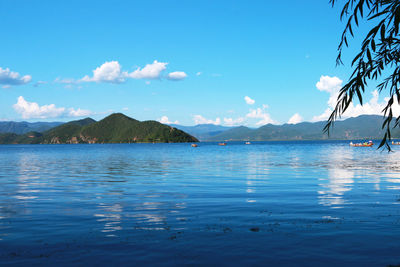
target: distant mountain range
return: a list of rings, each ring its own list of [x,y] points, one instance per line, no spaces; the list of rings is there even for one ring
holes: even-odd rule
[[[0,121],[0,133],[8,133],[23,134],[34,131],[37,132],[43,132],[50,129],[60,125],[64,123],[62,122],[35,122],[33,123],[25,122],[3,121]]]
[[[336,140],[376,139],[382,139],[384,132],[381,128],[383,117],[375,115],[363,115],[358,117],[335,122],[334,126],[331,130],[329,138],[323,131],[326,122],[317,122],[313,123],[309,122],[305,122],[296,124],[290,124],[276,125],[268,124],[256,129],[252,129],[242,126],[231,129],[209,138],[208,141],[225,141],[223,140],[239,141],[250,140],[248,141],[299,140],[323,140],[327,139]],[[400,129],[397,128],[392,131],[392,137],[396,138],[400,138]]]
[[[141,122],[126,116],[120,113],[115,113],[97,122],[90,118],[65,123],[46,131],[42,133],[38,132],[30,132],[23,134],[10,133],[0,134],[0,144],[62,144],[85,143],[121,143],[172,142],[198,142],[196,138],[180,130],[160,123],[156,121],[145,121]]]
[[[331,131],[329,136],[323,133],[323,129],[326,123],[325,121],[310,123],[312,122],[305,122],[297,124],[288,124],[278,125],[268,124],[256,129],[243,126],[235,127],[227,127],[210,124],[204,124],[193,126],[172,125],[194,136],[202,141],[262,141],[285,140],[323,140],[327,139],[336,140],[376,139],[382,139],[384,132],[381,128],[383,117],[376,115],[363,115],[358,117],[335,122],[334,127]],[[395,138],[400,138],[400,129],[394,129],[391,136]]]
[[[226,131],[234,128],[235,127],[230,127],[211,124],[200,124],[193,126],[185,126],[174,124],[170,124],[170,126],[174,127],[183,131],[193,136],[194,136],[201,141],[206,141]]]
[[[144,142],[195,142],[199,140],[204,141],[262,141],[285,140],[323,140],[327,139],[336,140],[381,139],[384,133],[381,127],[384,117],[376,115],[365,115],[336,122],[329,136],[322,132],[326,122],[305,122],[297,124],[288,124],[278,125],[268,124],[256,129],[243,126],[235,127],[228,127],[210,124],[202,124],[194,126],[184,126],[173,124],[168,126],[155,121],[147,121],[141,122],[119,113],[115,113],[98,122],[90,118],[66,123],[55,122],[51,123],[2,122],[0,132],[7,128],[10,133],[0,134],[0,144],[23,143],[121,143]],[[400,138],[400,129],[396,128],[392,132],[392,138]],[[26,131],[35,127],[42,130]],[[53,125],[57,127],[45,129]]]

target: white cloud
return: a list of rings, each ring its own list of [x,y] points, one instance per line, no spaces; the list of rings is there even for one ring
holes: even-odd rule
[[[47,118],[58,117],[65,113],[65,108],[61,107],[62,108],[58,108],[53,104],[41,106],[34,102],[29,102],[25,100],[21,95],[18,99],[17,103],[13,105],[13,107],[17,113],[21,114],[23,119],[38,118]]]
[[[32,79],[33,78],[29,75],[26,75],[21,77],[19,73],[17,72],[10,71],[9,67],[4,69],[0,67],[0,84],[4,84],[3,88],[8,88],[14,85],[21,85],[29,83]]]
[[[159,62],[155,59],[154,62],[150,64],[147,64],[146,66],[141,69],[139,68],[129,74],[129,77],[136,79],[156,79],[160,78],[161,72],[165,70],[168,63]]]
[[[173,122],[169,120],[170,119],[166,116],[163,116],[159,119],[158,120],[159,122],[165,124],[179,124],[179,120],[178,122],[177,120]]]
[[[187,76],[188,75],[184,72],[180,71],[174,71],[176,72],[172,72],[167,75],[167,79],[177,81],[185,79]]]
[[[317,89],[321,91],[324,91],[332,93],[337,91],[340,90],[343,81],[337,77],[323,76],[323,74],[320,78],[320,79],[316,84]]]
[[[159,62],[155,59],[152,64],[147,64],[142,68],[139,67],[135,70],[133,72],[123,71],[121,66],[118,61],[109,61],[104,63],[100,66],[95,69],[92,76],[86,75],[82,78],[78,80],[72,79],[65,79],[57,78],[54,82],[58,83],[67,84],[70,88],[72,84],[77,84],[83,82],[98,82],[113,83],[117,84],[126,82],[127,79],[140,79],[151,80],[165,78],[169,80],[176,81],[182,80],[186,78],[187,74],[182,71],[178,71],[172,72],[162,78],[162,72],[165,70],[168,63],[164,62]],[[151,81],[146,81],[146,84],[149,85]]]
[[[125,82],[128,78],[137,79],[157,79],[161,78],[161,73],[165,70],[168,63],[160,62],[154,59],[154,62],[146,65],[142,68],[138,68],[134,71],[130,73],[126,71],[122,71],[122,68],[118,61],[112,61],[106,62],[99,67],[93,70],[93,76],[91,77],[87,75],[82,78],[77,82],[98,82],[117,83],[121,83]],[[173,80],[179,80],[184,79],[187,75],[183,72],[171,72],[167,77],[168,79]],[[74,83],[75,81],[71,79],[65,79],[63,80],[59,79],[58,82],[63,83]]]
[[[245,96],[244,99],[245,100],[247,104],[252,105],[255,103],[255,100],[254,100],[247,96]]]
[[[239,117],[235,119],[231,118],[224,118],[224,124],[228,126],[237,126],[242,125],[245,120],[245,118],[241,117]]]
[[[269,114],[265,112],[265,110],[267,107],[267,105],[263,105],[263,108],[251,109],[250,109],[248,114],[246,114],[247,119],[248,118],[261,119],[255,124],[258,126],[259,126],[271,123],[272,124],[276,124],[277,122],[272,119]]]
[[[221,123],[221,121],[219,117],[214,120],[215,121],[207,119],[200,115],[195,115],[194,114],[193,119],[196,125],[199,124],[211,124],[220,125]]]
[[[327,101],[328,107],[322,114],[313,117],[312,121],[318,121],[327,120],[334,109],[335,108],[339,92],[342,86],[342,80],[336,77],[321,76],[320,81],[316,84],[317,90],[328,92],[330,95],[328,102]],[[360,104],[355,105],[351,103],[344,114],[342,116],[343,119],[351,117],[356,117],[362,115],[383,115],[382,111],[386,104],[388,100],[386,97],[383,102],[379,102],[379,94],[377,90],[372,91],[372,98],[367,102],[362,105]],[[393,105],[394,116],[400,116],[400,105],[396,104],[397,102]]]
[[[337,77],[333,77],[325,76],[321,75],[320,79],[316,84],[317,90],[324,91],[330,93],[330,97],[328,101],[328,103],[329,107],[334,108],[336,104],[337,97],[338,97],[340,89],[341,89],[343,81]]]
[[[197,71],[196,76],[198,76],[202,75],[202,72],[198,72]]]
[[[21,95],[18,99],[17,103],[13,105],[14,110],[21,115],[23,119],[27,119],[38,118],[42,119],[60,117],[78,117],[87,116],[93,114],[93,113],[87,110],[83,110],[79,108],[75,109],[71,108],[67,109],[63,107],[56,107],[54,104],[39,106],[38,103],[26,101]]]
[[[303,118],[297,113],[296,113],[289,119],[288,124],[295,124],[299,123],[303,121]]]
[[[109,61],[111,62],[106,62],[99,67],[94,70],[93,71],[93,75],[94,76],[90,77],[87,75],[82,78],[81,81],[86,82],[100,82],[117,83],[121,83],[125,81],[128,74],[127,72],[121,72],[121,67],[118,61]]]
[[[74,108],[70,108],[69,107],[67,115],[66,113],[65,116],[68,117],[80,117],[93,115],[93,113],[92,112],[88,110],[84,110],[79,108],[76,110]]]

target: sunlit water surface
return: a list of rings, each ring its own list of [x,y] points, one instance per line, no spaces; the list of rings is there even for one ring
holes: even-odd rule
[[[247,145],[235,142],[222,147],[214,143],[200,143],[196,149],[187,144],[47,145],[0,145],[0,263],[12,265],[183,265],[231,265],[328,266],[340,265],[381,266],[400,263],[400,152],[389,153],[371,148],[352,148],[345,142],[269,142]]]

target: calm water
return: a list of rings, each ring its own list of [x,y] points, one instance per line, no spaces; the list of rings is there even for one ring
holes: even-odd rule
[[[57,145],[0,145],[0,264],[21,265],[89,265],[251,265],[312,266],[329,265],[383,266],[400,263],[400,151],[388,154],[372,148],[352,148],[345,142],[278,142],[274,143],[230,143],[225,147],[212,143],[200,143],[198,148],[193,148],[188,144]]]

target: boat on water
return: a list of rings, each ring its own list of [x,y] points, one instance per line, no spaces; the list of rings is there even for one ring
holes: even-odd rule
[[[217,144],[221,146],[226,146],[226,143],[224,142],[220,143]]]
[[[198,147],[198,145],[196,144],[191,144],[191,147]]]
[[[251,143],[248,141],[245,142],[246,145],[250,145]]]
[[[357,147],[369,147],[373,146],[373,142],[371,141],[367,141],[369,142],[358,143],[354,143],[350,142],[350,146]]]
[[[400,142],[396,141],[398,142],[391,141],[393,142],[390,144],[395,145],[400,145]]]

